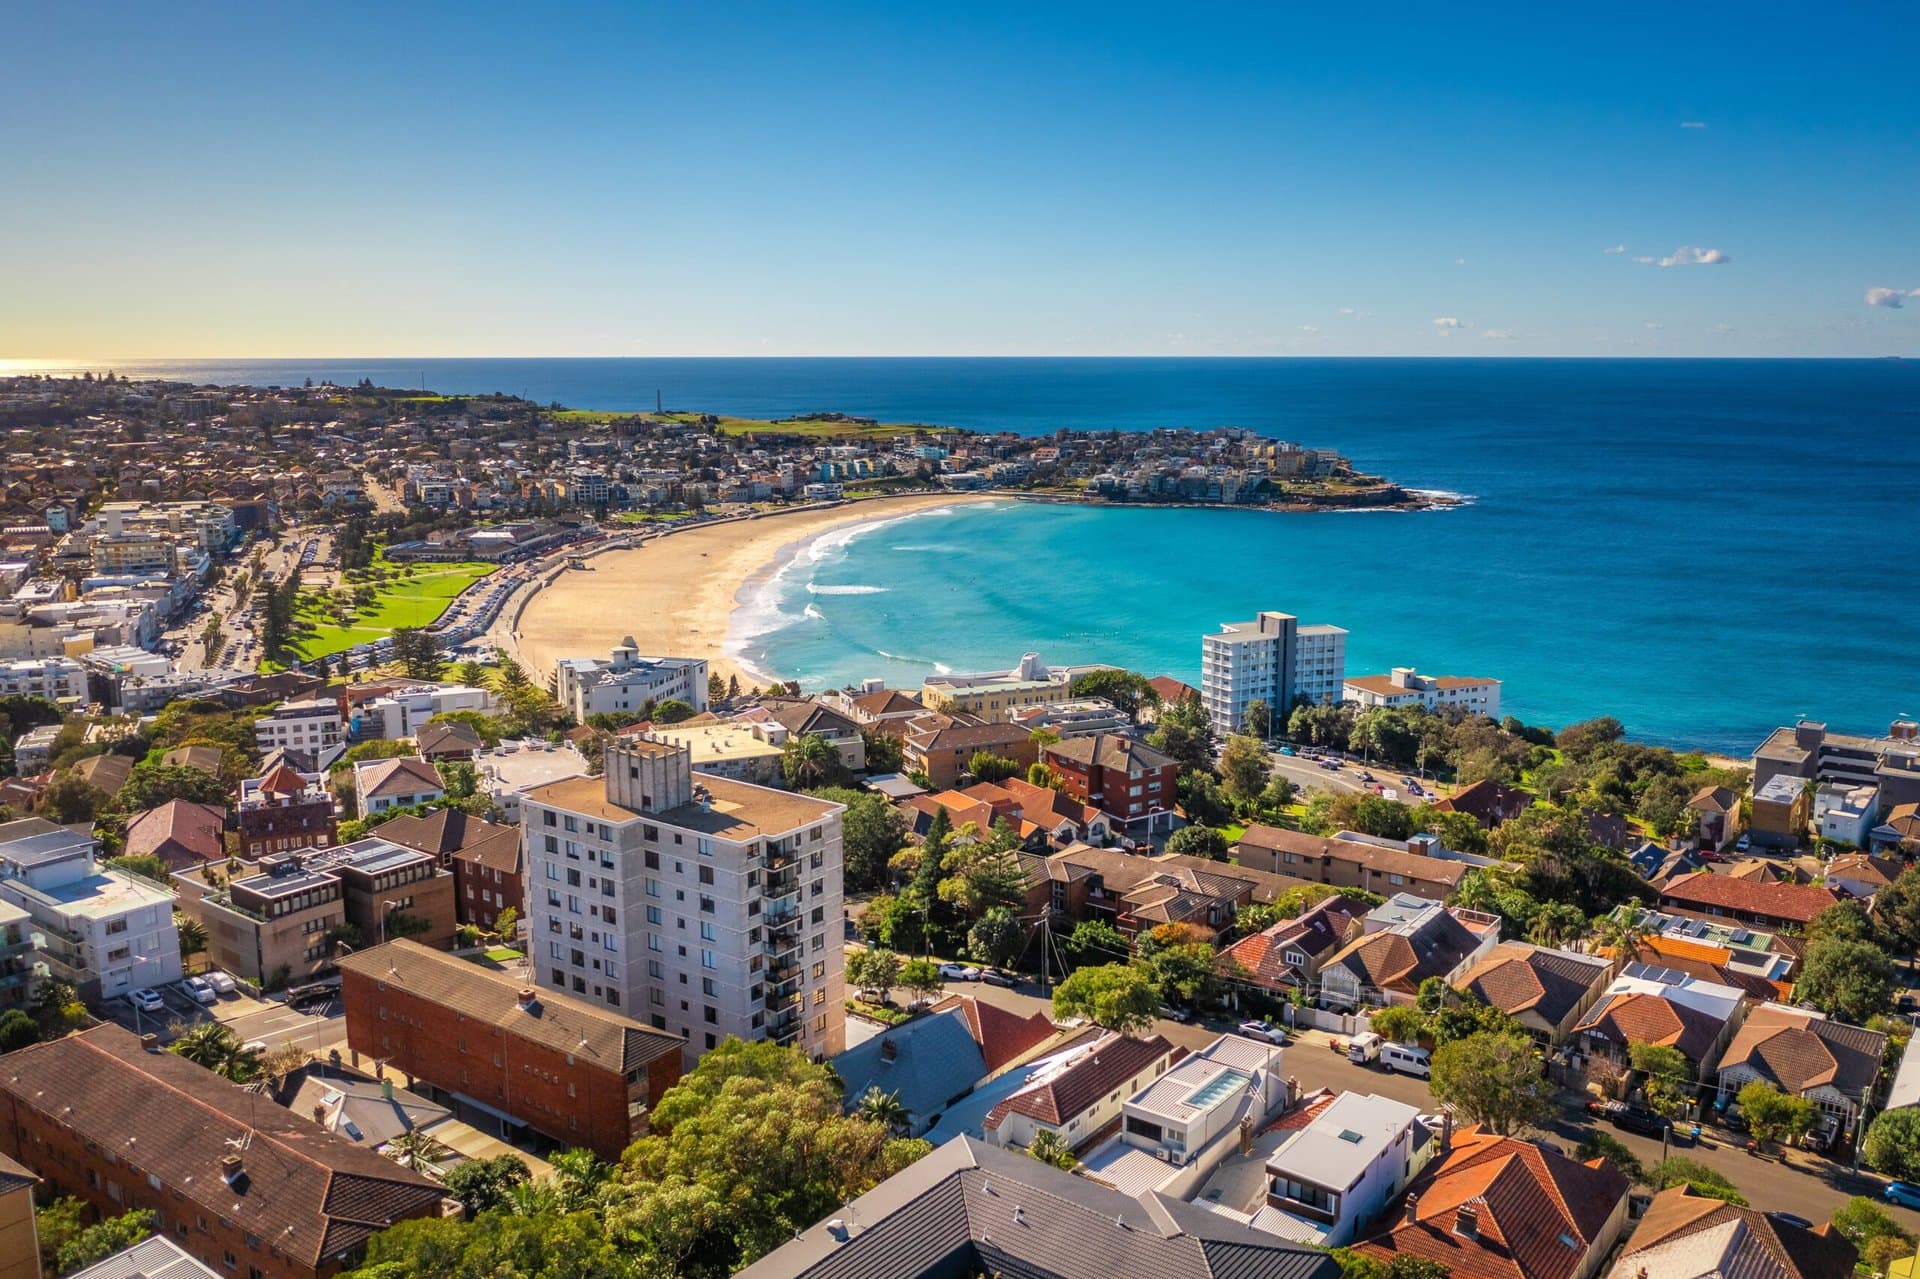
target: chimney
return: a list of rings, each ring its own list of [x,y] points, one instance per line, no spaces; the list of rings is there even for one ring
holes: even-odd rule
[[[1440,1138],[1440,1151],[1443,1155],[1450,1150],[1451,1144],[1453,1121],[1452,1109],[1448,1107],[1442,1110],[1442,1128]]]
[[[381,1082],[382,1099],[390,1102],[393,1098],[393,1085],[390,1079],[383,1078]]]
[[[1405,1196],[1404,1207],[1404,1222],[1410,1225],[1415,1223],[1417,1218],[1418,1194],[1410,1192]]]
[[[316,1103],[312,1108],[312,1119],[317,1124],[324,1124],[326,1116],[326,1109],[324,1105]]]
[[[1478,1239],[1478,1210],[1471,1202],[1460,1204],[1457,1210],[1454,1233],[1466,1239]]]
[[[533,987],[523,987],[518,991],[517,1000],[518,1007],[523,1011],[532,1011],[537,999],[537,993]]]
[[[898,1055],[898,1049],[897,1042],[892,1039],[888,1039],[883,1042],[880,1052],[882,1059],[889,1062],[896,1060]]]
[[[147,1033],[142,1035],[140,1040],[143,1051],[150,1053],[156,1053],[160,1051],[158,1043],[158,1036],[153,1033]]]
[[[222,1177],[228,1186],[233,1187],[244,1175],[244,1169],[242,1157],[237,1154],[229,1154],[220,1158]]]

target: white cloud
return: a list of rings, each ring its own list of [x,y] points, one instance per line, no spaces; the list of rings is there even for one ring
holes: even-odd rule
[[[1668,256],[1657,258],[1647,256],[1635,257],[1636,262],[1664,268],[1691,265],[1720,265],[1732,261],[1731,256],[1720,249],[1691,246],[1681,246]]]
[[[1337,308],[1337,313],[1344,316],[1355,316],[1361,313],[1356,308],[1349,306],[1342,306]]]
[[[1466,327],[1466,322],[1457,317],[1449,316],[1434,317],[1432,322],[1440,336],[1444,336],[1453,331]]]
[[[1625,244],[1618,244],[1604,249],[1602,252],[1608,255],[1618,255],[1625,254],[1627,250]]]
[[[1510,341],[1515,340],[1516,336],[1511,330],[1505,330],[1489,328],[1482,333],[1483,338],[1490,340]]]
[[[1700,121],[1683,121],[1680,125],[1681,129],[1704,130],[1709,127],[1707,123]]]
[[[1905,299],[1910,297],[1920,299],[1920,288],[1905,291],[1886,287],[1873,287],[1866,290],[1865,301],[1870,306],[1898,309],[1903,307]]]
[[[1304,324],[1300,326],[1300,331],[1307,334],[1317,334],[1321,331],[1318,326],[1310,324]]]

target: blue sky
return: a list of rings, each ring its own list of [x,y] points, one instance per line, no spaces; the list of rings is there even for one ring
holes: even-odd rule
[[[1298,6],[773,5],[287,7],[69,4],[28,6],[10,15],[0,120],[8,198],[0,202],[0,357],[366,355],[1046,354],[1920,355],[1920,86],[1909,66],[1920,19],[1909,5],[1579,7],[1538,5]]]

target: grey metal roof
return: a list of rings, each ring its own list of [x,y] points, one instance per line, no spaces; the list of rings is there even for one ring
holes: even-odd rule
[[[1221,1215],[1157,1194],[1134,1197],[1025,1157],[962,1137],[947,1144],[740,1273],[739,1279],[933,1279],[984,1271],[1012,1279],[1115,1279],[1119,1276],[1188,1279],[1338,1279],[1338,1265],[1329,1254],[1283,1240]]]
[[[913,1117],[917,1128],[970,1090],[988,1071],[980,1046],[973,1038],[962,1010],[956,1007],[895,1026],[843,1052],[831,1062],[844,1081],[846,1102],[851,1108],[872,1086],[896,1095]],[[886,1054],[891,1043],[894,1055]]]

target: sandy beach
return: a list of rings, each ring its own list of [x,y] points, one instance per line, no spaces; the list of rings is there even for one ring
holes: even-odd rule
[[[635,549],[605,553],[590,560],[591,570],[567,572],[528,603],[515,633],[521,656],[545,681],[558,657],[607,654],[623,637],[631,636],[644,654],[706,657],[712,672],[750,686],[767,680],[764,674],[743,667],[724,650],[730,622],[742,585],[775,564],[783,551],[834,528],[930,509],[993,499],[990,495],[917,494],[865,500],[829,509],[780,512],[749,520],[696,526],[660,536]]]

